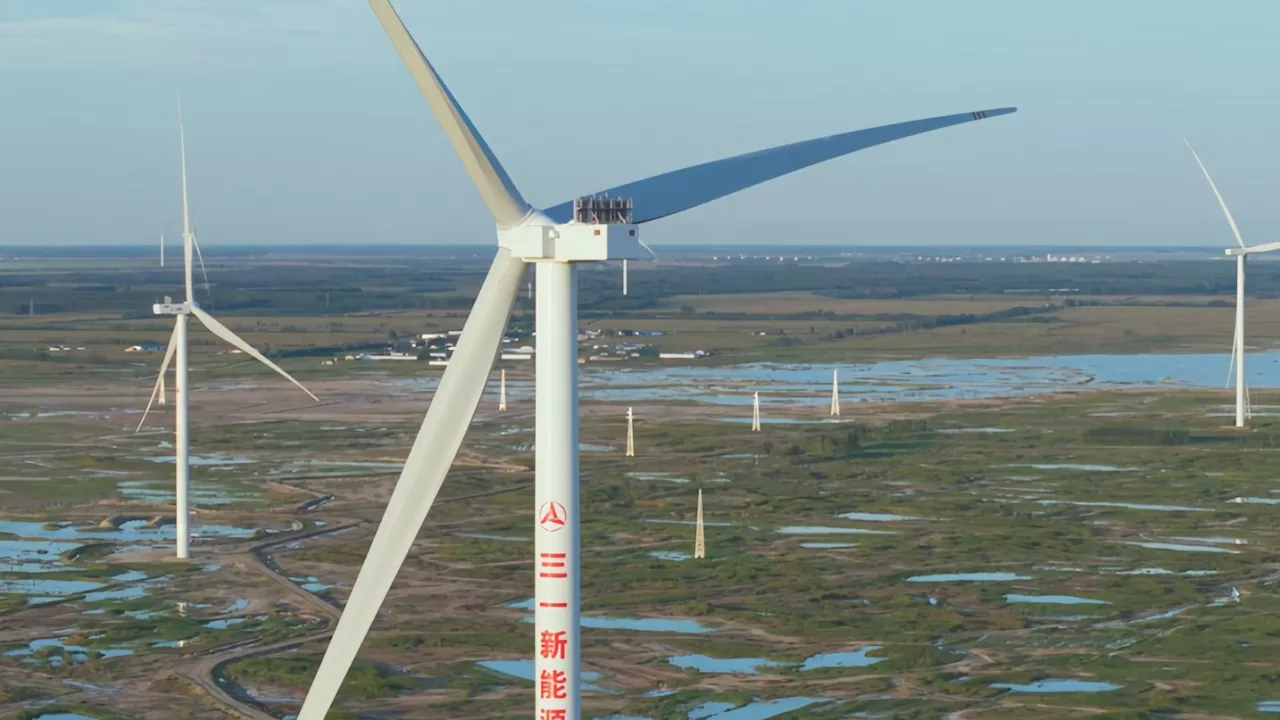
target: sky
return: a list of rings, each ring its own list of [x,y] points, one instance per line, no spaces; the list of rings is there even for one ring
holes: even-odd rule
[[[634,3],[575,0],[397,0],[403,19],[525,196],[539,207],[679,167],[806,138],[924,117],[1015,105],[1019,113],[928,133],[856,153],[642,227],[650,245],[689,243],[975,245],[1187,245],[1222,247],[1232,242],[1228,228],[1181,138],[1190,138],[1217,181],[1250,244],[1280,240],[1280,137],[1273,129],[1280,112],[1280,4],[1271,0],[1080,0],[1049,2],[1018,0],[646,0]],[[8,0],[0,12],[0,245],[103,245],[153,242],[180,222],[176,96],[180,89],[186,119],[191,197],[201,244],[494,243],[492,219],[367,5],[361,0]]]

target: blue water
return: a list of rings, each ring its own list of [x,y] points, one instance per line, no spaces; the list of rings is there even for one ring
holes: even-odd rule
[[[978,572],[972,573],[937,574],[913,576],[906,579],[907,582],[976,582],[999,581],[1011,581],[1032,579],[1028,576],[1024,576],[1006,572]]]
[[[218,466],[252,464],[255,460],[224,454],[213,454],[208,456],[188,455],[189,466]],[[146,456],[139,459],[151,462],[162,463],[175,463],[175,455],[161,455],[159,456]]]
[[[630,472],[625,474],[631,478],[646,481],[663,481],[684,484],[691,482],[689,478],[677,476],[672,473],[660,472]]]
[[[1134,545],[1150,549],[1159,549],[1186,552],[1218,553],[1239,554],[1239,551],[1227,549],[1209,545],[1191,545],[1157,542],[1138,542],[1128,541],[1124,544]]]
[[[1168,505],[1096,501],[1069,501],[1046,499],[1041,499],[1036,502],[1042,505],[1069,505],[1091,507],[1104,507],[1158,511],[1187,512],[1212,512],[1211,509],[1190,506]]]
[[[658,551],[651,551],[647,554],[657,559],[672,561],[683,561],[691,559],[691,554],[678,551]]]
[[[1244,539],[1232,537],[1201,537],[1175,536],[1170,539],[1182,542],[1195,543],[1238,545],[1246,545],[1249,543]]]
[[[866,667],[883,661],[887,658],[868,657],[868,653],[880,649],[878,645],[871,645],[854,652],[841,652],[818,654],[806,659],[799,669],[803,671],[830,668]]]
[[[733,703],[718,701],[707,701],[692,709],[687,716],[689,720],[702,720],[706,718],[710,718],[733,709],[736,707]]]
[[[691,711],[688,715],[689,720],[764,720],[795,711],[814,704],[828,702],[825,698],[793,697],[769,701],[756,701],[744,706],[735,708],[731,703],[707,702]]]
[[[99,529],[96,525],[81,525],[63,524],[47,528],[45,523],[32,521],[0,520],[0,533],[10,533],[19,537],[46,540],[76,540],[80,544],[109,540],[114,541],[137,542],[151,540],[171,540],[174,536],[174,527],[150,527],[145,520],[132,520],[124,523],[118,528]],[[204,536],[235,537],[248,537],[255,529],[221,525],[193,524],[193,530]]]
[[[590,400],[631,401],[682,399],[720,405],[750,406],[752,392],[757,389],[774,393],[767,398],[770,405],[825,406],[829,401],[832,370],[840,370],[842,400],[850,403],[888,401],[930,401],[1022,396],[1069,390],[1091,390],[1142,387],[1219,388],[1228,365],[1228,354],[1067,355],[1021,358],[946,358],[884,361],[866,364],[780,364],[760,363],[721,367],[675,366],[627,369],[584,366],[580,374],[581,396]],[[1256,388],[1280,386],[1280,351],[1249,353],[1247,383]],[[410,378],[385,381],[387,385],[435,388],[437,378]],[[525,391],[509,380],[508,393]]]
[[[298,583],[300,587],[308,592],[315,593],[323,592],[334,587],[334,584],[326,584],[319,581],[317,577],[311,576],[305,577],[289,577],[291,581]]]
[[[24,662],[40,665],[46,662],[51,667],[61,667],[63,663],[61,656],[51,656],[46,659],[34,657],[38,652],[47,648],[56,648],[70,654],[73,665],[88,662],[90,650],[83,646],[65,644],[64,640],[60,638],[41,638],[29,642],[27,646],[8,650],[3,653],[4,657],[25,658]],[[100,655],[100,659],[108,659],[132,655],[134,650],[127,648],[94,648],[93,650]]]
[[[857,547],[857,543],[825,542],[802,542],[799,547],[810,549],[840,549]]]
[[[664,524],[687,525],[691,526],[696,524],[696,521],[690,520],[653,519],[648,518],[642,521],[645,522],[659,524]],[[704,521],[704,527],[729,527],[733,524],[725,522],[716,522]]]
[[[1118,689],[1123,686],[1103,682],[1075,680],[1073,679],[1046,679],[1027,684],[993,683],[990,687],[1007,689],[1019,693],[1088,693],[1112,691]]]
[[[131,583],[148,577],[144,572],[130,570],[102,581],[29,578],[25,579],[9,578],[0,578],[0,594],[16,594],[28,596],[28,603],[34,605],[57,601],[67,596],[87,593],[84,598],[90,602],[115,599],[129,599],[142,597],[147,589],[141,584],[101,591],[99,589],[110,584]]]
[[[1239,497],[1229,500],[1228,502],[1239,504],[1254,504],[1275,505],[1280,504],[1280,498],[1245,497]]]
[[[838,515],[838,517],[856,521],[881,522],[887,522],[911,520],[921,520],[925,518],[886,513],[851,512]]]
[[[705,673],[748,674],[758,674],[758,668],[779,666],[780,663],[760,658],[715,658],[700,654],[669,657],[670,663],[682,669],[692,669]]]
[[[1132,620],[1131,623],[1145,622],[1171,618],[1179,615],[1191,608],[1179,608],[1162,612]]]
[[[897,533],[890,531],[872,530],[856,528],[819,526],[784,526],[778,528],[777,533],[793,535],[824,535],[847,534],[874,535],[893,535]]]
[[[600,629],[623,630],[643,632],[664,632],[686,634],[701,634],[714,632],[714,628],[709,628],[692,619],[668,618],[633,618],[583,615],[580,619],[580,627],[588,629]],[[534,617],[525,617],[522,622],[533,623]]]
[[[7,572],[36,573],[69,570],[73,567],[61,563],[61,554],[80,546],[83,542],[66,542],[15,540],[0,540],[0,566]],[[1,525],[0,532],[9,532]]]
[[[666,632],[686,634],[700,634],[714,632],[715,628],[709,628],[692,619],[674,618],[643,618],[583,615],[580,619],[581,628],[625,630],[644,632]],[[502,607],[530,611],[534,609],[535,598],[505,603]],[[527,616],[522,619],[527,623],[533,623],[533,617]]]
[[[1219,388],[1228,364],[1227,354],[1192,354],[1078,355],[1023,358],[947,358],[887,361],[865,364],[750,364],[726,367],[671,366],[658,368],[596,370],[590,367],[582,372],[583,396],[594,399],[655,399],[684,398],[723,404],[749,404],[751,392],[745,389],[773,383],[795,391],[795,395],[770,397],[770,402],[820,406],[828,403],[832,370],[840,370],[842,395],[850,401],[926,401],[1017,396],[1075,389],[1109,389],[1131,387],[1186,387]],[[1247,367],[1248,383],[1257,388],[1280,386],[1280,351],[1250,353]],[[690,388],[707,388],[703,396],[690,395]]]
[[[520,659],[518,660],[498,660],[478,661],[477,665],[498,673],[523,680],[534,681],[534,661],[530,659]],[[584,670],[581,674],[583,691],[604,692],[601,688],[591,683],[598,681],[601,677],[599,673]]]
[[[1258,703],[1256,707],[1257,711],[1267,713],[1280,713],[1280,700],[1275,701],[1263,701]]]
[[[1121,472],[1136,471],[1140,469],[1135,467],[1121,467],[1109,465],[1097,464],[1055,463],[1031,463],[1029,464],[1007,464],[1002,467],[1022,467],[1046,470],[1060,469],[1101,472]]]
[[[174,492],[171,480],[167,485],[151,481],[131,480],[118,483],[117,491],[128,500],[145,504],[169,504],[174,502]],[[261,497],[257,493],[234,493],[218,485],[197,481],[192,483],[189,489],[191,503],[195,505],[223,505],[241,502],[253,502]]]
[[[1107,601],[1066,595],[1040,595],[1006,594],[1005,598],[1007,602],[1014,603],[1055,604],[1081,604],[1104,605],[1111,604]]]

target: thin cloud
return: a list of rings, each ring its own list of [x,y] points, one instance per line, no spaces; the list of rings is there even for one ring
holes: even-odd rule
[[[240,69],[253,67],[261,56],[289,57],[306,62],[324,62],[325,55],[315,51],[333,43],[348,41],[352,34],[350,21],[360,6],[335,0],[190,0],[183,2],[144,2],[140,0],[119,0],[83,7],[79,13],[67,13],[67,7],[49,8],[48,14],[0,21],[0,64],[23,69],[81,70],[86,69]]]

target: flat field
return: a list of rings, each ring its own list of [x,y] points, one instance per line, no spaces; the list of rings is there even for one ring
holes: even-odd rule
[[[977,396],[964,376],[847,380],[843,417],[826,416],[827,369],[818,381],[770,380],[762,433],[749,431],[744,361],[839,362],[905,358],[918,370],[937,358],[1168,351],[1221,353],[1224,378],[1233,310],[1215,293],[1013,298],[989,294],[837,299],[786,289],[715,296],[684,290],[618,307],[585,277],[583,326],[662,330],[644,340],[664,349],[709,349],[697,389],[650,358],[584,365],[582,370],[583,660],[592,688],[583,696],[588,718],[808,718],[1252,718],[1279,702],[1280,489],[1271,460],[1280,441],[1273,391],[1256,388],[1250,429],[1231,428],[1227,390],[1136,387],[1120,391],[1036,374],[996,378],[1002,391]],[[0,717],[172,718],[286,717],[296,712],[364,557],[440,373],[418,362],[321,362],[397,335],[460,327],[475,271],[433,279],[409,307],[318,310],[326,291],[309,289],[310,310],[253,306],[252,291],[222,292],[222,321],[277,357],[322,400],[318,403],[198,330],[192,333],[193,561],[173,561],[172,404],[157,407],[136,432],[160,353],[125,353],[127,345],[167,338],[166,322],[107,307],[0,317]],[[461,453],[341,692],[336,718],[528,718],[531,706],[533,477],[531,365],[507,364],[512,406],[500,414],[492,382]],[[1250,346],[1269,349],[1277,300],[1250,298]],[[697,491],[705,500],[707,559],[691,559]],[[623,455],[626,407],[636,411],[637,457]],[[366,284],[389,298],[407,282],[394,277]],[[80,302],[78,291],[45,297],[50,304]],[[512,325],[529,319],[521,303]]]

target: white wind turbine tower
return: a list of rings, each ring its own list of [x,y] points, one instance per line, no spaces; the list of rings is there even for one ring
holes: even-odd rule
[[[835,417],[840,417],[840,412],[839,390],[838,379],[838,369],[833,369],[832,394],[829,415]]]
[[[505,368],[500,370],[500,386],[499,405],[498,410],[503,411],[507,410],[507,389]]]
[[[756,432],[761,432],[760,417],[760,412],[759,393],[757,390],[753,395],[753,410],[751,431]]]
[[[625,456],[630,457],[635,457],[634,430],[634,416],[632,407],[628,407],[627,414],[627,426],[626,447]]]
[[[535,717],[580,720],[578,424],[577,365],[577,263],[643,258],[647,255],[638,239],[638,225],[674,214],[817,163],[875,145],[940,128],[1013,112],[1013,108],[930,118],[795,143],[670,172],[538,211],[526,202],[487,144],[408,32],[388,0],[368,1],[497,223],[498,251],[416,438],[324,656],[299,713],[299,720],[323,720],[437,495],[482,396],[528,262],[536,266],[535,545]]]
[[[1249,400],[1247,382],[1245,374],[1245,344],[1244,321],[1246,260],[1248,255],[1272,251],[1280,249],[1280,242],[1269,243],[1251,247],[1246,246],[1236,223],[1225,201],[1197,153],[1185,139],[1184,140],[1207,180],[1228,223],[1238,247],[1225,249],[1226,255],[1237,257],[1236,317],[1232,351],[1228,374],[1230,378],[1232,364],[1235,370],[1236,398],[1235,427],[1244,427],[1252,412]]]
[[[701,559],[705,558],[705,541],[703,517],[703,505],[702,490],[698,489],[695,540],[693,559]]]
[[[193,285],[193,249],[196,245],[195,235],[190,225],[186,167],[185,142],[181,108],[179,103],[179,131],[181,160],[185,302],[173,303],[166,297],[165,302],[153,305],[153,312],[158,315],[171,315],[175,317],[175,324],[152,395],[135,432],[141,429],[154,402],[160,396],[160,404],[164,404],[164,380],[169,364],[176,354],[175,431],[175,514],[176,556],[180,559],[189,558],[189,423],[188,344],[187,340],[188,316],[193,315],[215,335],[271,368],[315,399],[305,387],[202,309],[194,300]]]

